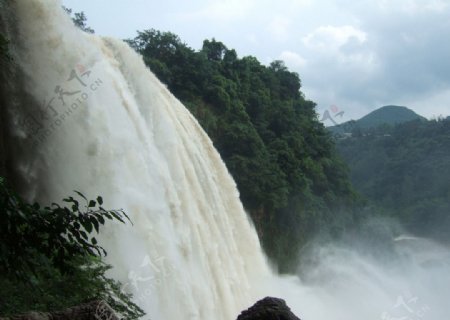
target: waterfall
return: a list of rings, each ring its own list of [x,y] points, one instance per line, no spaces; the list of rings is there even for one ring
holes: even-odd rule
[[[234,319],[238,313],[253,302],[250,283],[270,274],[256,234],[242,207],[235,184],[209,138],[186,109],[145,66],[140,56],[122,41],[81,33],[62,10],[58,1],[14,1],[8,19],[15,22],[15,30],[11,30],[12,49],[18,69],[12,76],[21,86],[13,89],[15,99],[7,102],[6,110],[11,132],[7,161],[12,161],[29,200],[47,203],[57,201],[79,189],[91,198],[102,195],[108,208],[123,208],[135,225],[109,224],[102,232],[101,243],[108,252],[106,261],[114,266],[113,274],[135,298],[151,319]]]
[[[100,194],[105,200],[104,208],[124,209],[134,224],[108,223],[101,233],[100,243],[108,252],[106,262],[112,265],[111,277],[122,282],[124,290],[133,294],[135,302],[147,313],[144,319],[208,319],[231,320],[258,299],[268,295],[284,298],[297,314],[305,320],[414,319],[445,319],[450,315],[445,302],[450,294],[450,257],[448,249],[420,239],[400,238],[392,242],[393,254],[380,259],[338,244],[317,247],[303,259],[312,263],[303,266],[301,276],[280,277],[272,273],[260,246],[256,233],[243,208],[234,182],[210,140],[190,113],[145,66],[140,56],[121,41],[84,33],[75,27],[57,0],[18,0],[1,2],[0,30],[11,39],[10,50],[14,60],[2,71],[0,129],[1,165],[26,199],[46,204],[61,200],[78,189],[91,199]]]

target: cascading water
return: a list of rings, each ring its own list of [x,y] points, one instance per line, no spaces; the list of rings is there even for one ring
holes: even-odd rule
[[[101,242],[108,252],[108,262],[114,265],[114,277],[125,283],[125,289],[134,293],[139,304],[152,319],[231,319],[252,301],[249,290],[251,277],[265,276],[268,272],[257,237],[248,220],[238,197],[236,187],[210,140],[190,114],[147,69],[139,56],[122,41],[91,36],[76,29],[56,1],[18,1],[11,5],[9,21],[14,21],[12,51],[19,69],[12,77],[21,82],[20,87],[13,88],[15,99],[8,102],[6,111],[11,131],[10,151],[7,161],[14,161],[14,167],[25,185],[30,186],[27,193],[29,199],[47,203],[71,194],[73,189],[80,190],[92,197],[102,195],[107,202],[104,206],[125,209],[135,226],[116,225],[106,228]]]
[[[140,57],[121,41],[86,34],[75,28],[57,0],[19,0],[0,3],[2,12],[1,27],[11,40],[10,48],[14,61],[3,75],[1,116],[4,166],[26,198],[43,203],[57,201],[79,189],[91,198],[102,195],[106,201],[105,207],[124,209],[135,225],[110,224],[103,230],[101,242],[108,252],[107,262],[114,266],[112,276],[124,283],[124,289],[134,294],[135,300],[147,313],[146,319],[235,319],[239,312],[266,294],[281,297],[304,319],[391,319],[401,311],[388,309],[395,307],[400,297],[408,304],[410,298],[403,291],[423,297],[424,302],[415,300],[415,307],[422,305],[427,319],[442,319],[450,316],[442,297],[449,297],[448,262],[431,266],[410,258],[419,256],[414,251],[401,249],[401,262],[393,266],[380,261],[374,261],[348,249],[324,248],[315,251],[313,267],[303,277],[303,282],[297,277],[280,278],[271,273],[256,236],[239,200],[235,184],[209,139],[192,116],[168,91],[145,66]],[[434,257],[442,257],[448,254],[448,249],[440,248]],[[418,249],[422,253],[431,251],[427,248]]]

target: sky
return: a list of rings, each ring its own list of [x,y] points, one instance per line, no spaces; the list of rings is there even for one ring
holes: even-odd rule
[[[96,34],[124,39],[136,37],[136,32],[152,28],[177,34],[187,45],[196,50],[201,48],[203,40],[213,38],[224,43],[230,49],[235,49],[240,57],[251,55],[257,57],[260,62],[267,65],[274,60],[283,60],[290,70],[299,73],[302,83],[302,91],[306,98],[316,102],[319,119],[327,109],[331,115],[343,112],[343,116],[334,120],[338,123],[359,118],[383,105],[397,105],[406,106],[423,116],[430,118],[450,115],[450,0],[286,0],[196,0],[186,1],[166,0],[162,1],[144,0],[62,0],[63,4],[76,12],[84,11],[88,20],[87,24],[95,30]]]

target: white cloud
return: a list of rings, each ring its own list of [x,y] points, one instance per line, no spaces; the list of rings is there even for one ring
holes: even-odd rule
[[[280,41],[285,41],[288,39],[289,33],[289,27],[291,23],[290,19],[284,16],[277,15],[270,22],[267,28],[269,32],[275,40]]]
[[[217,22],[227,22],[244,19],[248,17],[252,9],[256,4],[255,0],[219,0],[211,2],[207,2],[207,5],[197,11],[185,13],[181,13],[179,17],[186,20],[193,20],[204,19],[211,20]]]
[[[379,60],[376,54],[368,44],[368,37],[367,33],[352,26],[347,25],[345,26],[321,26],[305,36],[302,40],[307,51],[305,51],[306,58],[311,61],[310,67],[316,70],[307,70],[315,74],[318,69],[325,74],[327,74],[327,78],[345,72],[346,75],[353,74],[355,79],[359,79],[359,81],[364,81],[372,74],[377,71],[379,64]],[[343,74],[338,77],[344,79]]]
[[[425,115],[440,114],[450,109],[450,94],[447,90],[450,86],[450,42],[446,41],[450,36],[450,0],[281,0],[277,2],[270,0],[197,0],[190,1],[166,0],[156,6],[147,0],[132,0],[128,2],[105,0],[62,0],[65,5],[87,14],[89,24],[100,34],[113,35],[122,38],[134,37],[136,31],[152,28],[176,33],[193,48],[199,49],[204,39],[214,37],[230,48],[235,48],[239,56],[251,55],[268,64],[274,59],[283,59],[288,67],[299,72],[306,97],[317,102],[320,108],[327,108],[333,104],[343,108],[349,117],[359,116],[385,104],[400,104],[413,107]],[[111,16],[120,17],[122,24],[112,23]]]
[[[445,11],[445,10],[449,8],[450,4],[449,5],[448,1],[438,0],[433,0],[435,1],[431,1],[427,4],[426,8],[431,11],[440,12],[440,13]]]
[[[290,0],[290,4],[297,8],[301,7],[305,7],[310,6],[314,3],[313,2],[312,0]]]
[[[306,66],[307,62],[308,61],[297,53],[290,51],[284,51],[280,54],[279,58],[285,62],[288,67],[293,69],[296,70],[300,69]]]
[[[446,117],[450,115],[450,89],[442,91],[438,91],[428,96],[425,96],[416,101],[416,99],[407,101],[406,104],[413,109],[419,114],[428,118],[432,118],[442,116]]]
[[[435,12],[437,13],[442,12],[447,8],[449,4],[444,1],[440,0],[430,0],[426,1],[420,0],[405,0],[400,9],[403,11],[410,14],[418,14],[423,13],[427,11]]]
[[[383,0],[379,0],[377,3],[378,8],[384,13],[394,14],[403,14],[414,15],[432,13],[441,13],[445,11],[450,5],[447,0],[405,0],[399,1]]]
[[[333,26],[327,25],[329,26],[322,26],[305,36],[302,40],[305,46],[310,49],[321,50],[319,51],[330,50],[335,51],[352,40],[356,40],[356,42],[361,44],[367,41],[367,34],[363,31],[356,28],[348,25],[339,27]]]
[[[257,36],[253,33],[249,33],[251,34],[247,34],[245,38],[246,38],[248,42],[254,45],[259,45],[260,43]]]

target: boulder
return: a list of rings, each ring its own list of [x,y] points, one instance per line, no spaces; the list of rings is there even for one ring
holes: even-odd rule
[[[282,299],[271,297],[267,297],[257,302],[251,307],[243,312],[238,316],[237,320],[300,320],[290,309],[286,304],[286,302]]]

